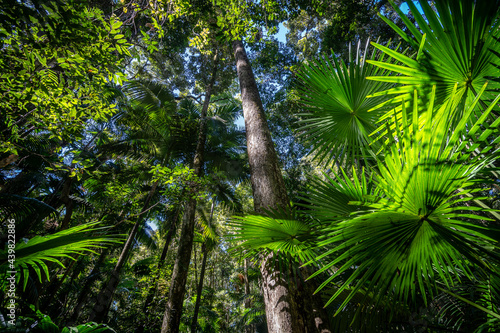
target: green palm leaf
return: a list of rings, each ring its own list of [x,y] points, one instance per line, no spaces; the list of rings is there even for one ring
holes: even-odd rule
[[[297,219],[289,214],[282,212],[269,212],[269,216],[249,215],[242,217],[239,216],[233,217],[229,224],[237,230],[230,239],[235,242],[242,242],[236,249],[244,249],[252,251],[281,253],[304,262],[308,261],[314,258],[315,254],[311,249],[311,227],[306,223]]]
[[[476,1],[472,0],[460,1],[447,0],[435,2],[435,12],[427,1],[419,1],[423,15],[411,1],[406,1],[416,22],[411,22],[391,0],[390,2],[413,36],[408,35],[382,16],[385,21],[394,28],[405,41],[419,52],[415,59],[377,44],[372,44],[398,62],[398,65],[374,60],[367,61],[380,68],[391,71],[397,74],[393,76],[374,76],[367,78],[381,82],[388,82],[400,85],[383,92],[377,92],[371,96],[395,95],[389,102],[411,101],[413,90],[417,90],[422,98],[420,105],[425,107],[425,98],[432,91],[432,86],[436,85],[436,105],[441,105],[452,97],[454,105],[469,103],[474,100],[482,86],[490,79],[498,76],[498,69],[500,59],[494,54],[500,52],[500,45],[497,41],[499,34],[499,12],[498,1]],[[463,108],[455,108],[455,124],[463,117]],[[482,102],[491,101],[497,94],[482,93]],[[498,83],[490,81],[490,88],[498,89]],[[482,110],[478,109],[472,116],[479,117]],[[484,110],[486,104],[482,103]]]
[[[439,307],[439,316],[442,321],[446,322],[446,325],[455,329],[459,329],[465,326],[465,330],[472,331],[473,327],[478,329],[476,331],[495,329],[492,326],[500,324],[499,306],[500,296],[500,275],[497,267],[495,267],[495,273],[485,274],[485,272],[478,271],[474,272],[474,280],[470,281],[464,281],[452,289],[451,292],[445,292],[437,298],[437,303],[443,305]]]
[[[311,203],[304,206],[310,209],[314,209],[314,217],[324,223],[329,223],[336,220],[346,218],[353,214],[362,213],[367,210],[366,203],[371,198],[376,195],[373,180],[365,175],[365,169],[363,169],[359,177],[354,166],[352,169],[352,180],[341,167],[341,174],[333,178],[325,174],[325,180],[317,179],[313,181],[308,196],[303,198],[305,201]]]
[[[500,230],[489,225],[473,222],[479,220],[492,220],[472,213],[481,208],[465,205],[469,199],[460,194],[475,192],[470,187],[476,183],[475,175],[498,155],[498,151],[485,155],[474,155],[474,145],[468,146],[472,140],[481,141],[481,136],[476,136],[477,129],[483,123],[500,96],[493,103],[473,126],[467,126],[467,121],[479,100],[480,96],[464,110],[464,117],[458,125],[450,129],[451,117],[442,116],[451,114],[453,106],[452,99],[435,115],[433,102],[435,96],[431,94],[424,118],[428,120],[418,129],[418,109],[413,110],[413,123],[408,119],[405,108],[402,108],[401,119],[393,118],[393,141],[386,143],[378,163],[379,174],[375,176],[378,192],[378,200],[369,205],[374,211],[363,215],[347,218],[333,224],[324,230],[330,234],[329,238],[319,243],[319,247],[327,250],[315,260],[331,257],[335,258],[315,275],[334,267],[338,270],[321,285],[319,290],[338,278],[343,273],[355,269],[343,282],[329,302],[331,302],[345,290],[350,290],[350,296],[346,297],[337,313],[344,308],[359,289],[374,290],[376,300],[389,293],[404,303],[413,302],[420,296],[425,302],[437,292],[436,280],[450,288],[463,276],[472,278],[470,263],[486,271],[491,269],[490,263],[482,259],[487,255],[499,260],[490,250],[499,246]],[[416,106],[419,96],[415,94],[413,102]],[[413,127],[412,136],[408,129]],[[319,214],[325,214],[320,208]]]
[[[99,234],[105,229],[96,227],[99,223],[95,222],[81,225],[61,231],[51,235],[43,236],[36,236],[32,238],[26,243],[22,242],[16,244],[14,251],[15,258],[14,263],[15,269],[12,268],[9,255],[8,249],[0,250],[0,271],[12,271],[23,272],[24,280],[24,287],[26,287],[29,274],[29,268],[33,269],[41,281],[43,273],[49,280],[49,269],[46,262],[53,262],[65,267],[60,260],[62,258],[69,258],[73,259],[72,255],[79,254],[86,252],[93,252],[93,249],[108,246],[114,243],[119,243],[123,241],[118,235],[110,235]],[[16,274],[18,282],[22,274]]]
[[[62,329],[61,333],[115,333],[116,331],[104,324],[99,324],[94,322],[91,322],[83,324],[76,326],[78,327],[66,327]]]
[[[365,79],[369,76],[382,75],[387,72],[378,68],[364,60],[369,57],[368,44],[362,55],[359,45],[355,56],[348,65],[333,58],[333,63],[327,59],[318,61],[308,64],[297,74],[301,81],[301,99],[305,106],[306,113],[302,114],[301,126],[302,136],[311,142],[314,153],[321,159],[340,161],[344,158],[352,163],[356,159],[371,155],[368,135],[377,128],[375,124],[384,111],[378,108],[375,112],[367,112],[388,99],[386,95],[378,95],[374,98],[366,98],[370,95],[389,89],[393,84],[372,81]],[[377,52],[373,51],[370,59],[382,61],[384,56]]]
[[[145,109],[148,110],[166,109],[171,111],[176,109],[175,108],[174,96],[165,85],[151,81],[145,80],[135,80],[126,82],[124,89],[125,93],[132,99],[134,103],[138,104]]]

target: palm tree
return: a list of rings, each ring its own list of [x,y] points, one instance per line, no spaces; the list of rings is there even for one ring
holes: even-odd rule
[[[104,152],[122,154],[134,159],[153,159],[157,167],[170,167],[174,170],[174,165],[188,162],[192,157],[195,144],[192,138],[196,133],[195,127],[198,116],[199,110],[192,101],[184,100],[177,104],[172,94],[165,85],[156,81],[140,80],[127,82],[124,90],[130,101],[131,105],[123,105],[123,112],[116,117],[116,127],[125,126],[127,136],[119,136],[120,140],[103,146]],[[150,188],[136,222],[130,232],[128,240],[113,271],[109,280],[100,293],[89,320],[103,321],[109,309],[115,291],[120,280],[119,276],[125,262],[132,248],[132,243],[144,220],[144,215],[154,205],[150,204],[153,196],[157,195],[157,189],[162,186],[160,180],[151,181],[149,176]],[[167,236],[158,266],[162,266],[171,240],[175,234],[178,216],[182,210],[179,204],[170,223],[170,229]],[[188,191],[182,189],[180,194],[174,194],[168,199],[172,202],[180,202]],[[146,299],[145,306],[149,304],[154,293],[156,283],[153,283],[151,291]]]
[[[135,109],[131,108],[127,115],[133,122],[141,121],[136,117],[142,113],[142,116],[149,120],[149,122],[141,122],[145,128],[141,128],[134,133],[131,143],[138,143],[150,148],[164,148],[171,143],[168,131],[165,130],[168,124],[164,122],[172,117],[168,114],[175,110],[175,105],[172,94],[160,88],[158,92],[158,85],[151,84],[149,87],[138,81],[130,83],[129,89],[136,105]],[[142,223],[143,223],[145,213],[151,208],[150,203],[157,190],[160,181],[158,180],[152,184],[141,209],[125,243],[118,260],[108,280],[99,294],[96,302],[88,320],[101,322],[105,320],[113,299],[114,294],[120,280],[120,273],[129,256],[134,241]],[[161,155],[157,157],[163,164],[168,157],[169,151],[163,150]],[[152,136],[153,134],[153,140],[146,140]],[[156,107],[152,113],[152,106]],[[153,90],[157,90],[157,95]]]
[[[206,144],[204,173],[211,178],[206,191],[212,195],[215,202],[224,205],[233,211],[241,210],[241,204],[232,191],[231,184],[246,179],[247,175],[242,150],[243,133],[235,127],[234,120],[240,111],[240,107],[231,97],[224,94],[215,97],[215,101],[207,113],[208,123]],[[175,234],[175,225],[182,210],[180,204],[172,212],[170,227],[165,237],[165,244],[158,263],[158,271],[152,282],[144,304],[145,311],[150,306],[156,293],[161,272],[171,239]],[[190,107],[195,114],[199,114],[200,108],[191,101],[186,100],[181,103],[185,107]],[[197,208],[199,218],[203,216],[200,212],[200,203]],[[185,197],[186,190],[182,190],[181,197]],[[205,260],[208,253],[204,253]],[[221,103],[216,100],[226,101]]]
[[[205,100],[199,116],[200,120],[197,145],[192,165],[196,176],[206,175],[212,178],[208,191],[218,196],[217,201],[231,201],[226,188],[228,181],[245,178],[245,169],[242,165],[242,132],[235,127],[234,122],[240,111],[240,107],[229,94],[222,94],[214,97],[215,101],[210,103],[211,94],[215,89],[217,69],[219,62],[217,54],[215,54],[211,79],[205,94]],[[182,302],[189,265],[192,247],[194,232],[194,224],[196,200],[192,195],[185,207],[179,248],[173,272],[168,300],[162,326],[162,332],[178,332],[182,311]],[[187,189],[191,191],[196,189]]]
[[[382,306],[393,310],[406,307],[412,309],[433,304],[445,294],[485,313],[489,321],[482,326],[491,328],[499,318],[496,292],[482,305],[452,292],[466,281],[476,283],[478,275],[496,276],[498,272],[500,230],[494,224],[499,215],[488,209],[477,194],[477,184],[488,180],[491,175],[490,168],[498,156],[498,125],[500,121],[494,111],[500,98],[496,92],[496,75],[499,61],[497,36],[498,10],[497,2],[443,1],[436,3],[437,14],[425,1],[420,1],[427,20],[420,14],[412,2],[408,2],[419,28],[400,15],[414,37],[396,30],[417,52],[413,57],[377,44],[373,45],[391,58],[391,62],[380,59],[367,60],[364,66],[372,66],[393,72],[381,76],[355,77],[355,70],[359,65],[351,61],[348,66],[321,61],[307,66],[299,75],[302,79],[302,94],[307,110],[302,130],[310,137],[316,150],[325,157],[334,157],[345,152],[344,158],[351,161],[352,170],[339,168],[332,178],[317,179],[307,194],[308,212],[316,223],[300,223],[295,219],[247,217],[237,222],[248,247],[287,252],[291,255],[315,257],[308,262],[320,269],[311,276],[324,279],[317,291],[331,288],[331,296],[327,304],[335,303],[335,315],[343,315],[354,298],[358,304],[357,317],[368,310],[375,311]],[[346,113],[339,112],[339,101],[345,100],[350,84],[359,80],[358,87],[369,86],[369,79],[396,85],[364,95],[358,90],[352,95],[368,97],[372,104],[366,111],[366,124],[353,121],[351,127],[344,126]],[[365,170],[350,156],[373,159],[374,166]],[[380,112],[370,119],[372,109]],[[256,238],[258,228],[264,231]],[[345,143],[344,150],[337,147]]]

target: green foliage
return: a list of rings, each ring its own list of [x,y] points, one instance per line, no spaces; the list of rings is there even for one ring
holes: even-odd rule
[[[283,212],[271,212],[266,216],[249,215],[242,217],[234,216],[230,224],[235,228],[235,233],[231,238],[232,241],[239,243],[237,248],[245,248],[248,250],[255,250],[260,254],[263,252],[271,251],[275,253],[282,253],[293,258],[298,261],[305,262],[311,260],[315,257],[315,253],[311,251],[311,244],[308,242],[311,238],[311,226]]]
[[[337,174],[333,179],[326,174],[324,181],[319,178],[313,180],[306,197],[302,198],[307,202],[314,203],[314,217],[318,219],[321,223],[330,223],[337,220],[366,213],[368,209],[365,206],[365,202],[371,198],[377,196],[378,192],[375,187],[374,181],[365,174],[364,168],[358,178],[355,168],[352,168],[352,179],[345,173],[343,169],[340,169],[341,174]],[[311,209],[311,205],[302,205]]]
[[[75,327],[66,327],[62,329],[61,333],[115,333],[115,331],[106,325],[102,324],[98,324],[93,322],[90,323],[82,324]]]
[[[0,124],[2,142],[0,152],[8,152],[18,154],[27,135],[44,134],[62,141],[81,138],[83,129],[88,121],[100,121],[108,119],[115,111],[115,106],[106,99],[112,95],[111,82],[119,85],[124,77],[121,72],[121,54],[128,54],[128,44],[119,30],[122,23],[115,17],[106,19],[100,10],[89,6],[84,2],[74,1],[66,2],[52,1],[29,5],[23,2],[4,3],[0,8],[1,23],[0,28],[1,58],[0,63],[0,89],[4,92],[0,98],[0,107],[3,111]]]
[[[6,194],[0,193],[0,216],[3,216],[2,220],[9,219],[9,218],[14,220],[21,221],[33,214],[37,213],[44,217],[53,214],[57,213],[55,209],[41,201],[34,198],[27,197],[23,197],[18,195],[12,194]]]
[[[343,61],[339,62],[333,56],[333,63],[328,60],[311,62],[305,65],[298,74],[301,83],[299,92],[305,105],[307,113],[301,114],[302,118],[300,122],[304,137],[311,141],[312,149],[320,160],[333,160],[339,162],[345,159],[348,163],[353,163],[357,159],[369,156],[370,151],[376,147],[369,147],[369,135],[376,129],[375,124],[379,118],[387,109],[380,109],[370,112],[374,107],[388,100],[386,96],[380,96],[376,98],[367,97],[390,88],[391,84],[370,81],[365,78],[369,76],[386,74],[386,71],[367,63],[366,59],[384,61],[384,55],[373,50],[370,57],[368,46],[362,51],[359,43],[355,56],[350,58],[349,66]]]
[[[379,39],[384,43],[400,39],[397,33],[385,23],[383,19],[390,20],[392,24],[403,30],[405,25],[387,1],[372,1],[338,0],[333,2],[317,1],[312,6],[307,2],[303,3],[299,0],[300,8],[297,14],[290,15],[285,25],[288,29],[287,36],[287,44],[295,53],[300,60],[308,60],[313,59],[321,53],[344,59],[348,58],[350,45],[354,42],[360,41],[365,42],[371,39]],[[398,6],[404,1],[395,0]]]
[[[122,241],[116,236],[98,235],[105,229],[97,228],[98,223],[88,223],[88,224],[77,226],[51,235],[43,236],[36,236],[26,242],[21,242],[17,243],[14,249],[8,248],[0,251],[0,269],[3,273],[8,270],[22,272],[16,275],[16,283],[20,280],[22,275],[24,280],[23,287],[25,288],[28,281],[29,273],[30,268],[34,270],[41,282],[43,274],[50,280],[48,262],[53,262],[62,266],[61,258],[69,258],[73,259],[72,255],[79,254],[86,252],[93,252],[93,249],[110,245]],[[94,235],[89,235],[89,233],[94,233]]]
[[[108,235],[91,220],[114,226],[116,234],[129,229],[152,186],[158,186],[123,271],[109,316],[109,323],[119,332],[135,332],[140,325],[154,332],[161,324],[177,241],[172,242],[163,267],[158,262],[166,227],[176,222],[185,199],[195,195],[201,204],[213,200],[213,218],[200,208],[198,216],[204,244],[210,248],[197,329],[207,332],[243,331],[249,324],[257,332],[266,324],[256,262],[243,269],[240,260],[273,252],[283,274],[299,277],[299,265],[308,262],[323,298],[333,319],[333,331],[419,331],[427,325],[455,330],[485,332],[498,330],[500,284],[498,279],[500,230],[495,226],[500,215],[487,207],[486,187],[496,180],[499,137],[497,85],[499,81],[498,1],[420,1],[423,15],[412,1],[407,2],[413,14],[407,17],[398,8],[400,1],[364,2],[345,0],[319,4],[302,1],[152,1],[99,3],[86,1],[9,1],[0,5],[0,167],[0,211],[6,219],[15,219],[24,234],[16,246],[0,250],[0,271],[9,271],[11,250],[15,250],[20,296],[16,300],[23,311],[27,295],[58,321],[40,313],[23,317],[15,331],[28,328],[38,320],[37,328],[49,332],[114,332],[109,328],[94,323],[58,328],[88,314],[85,305],[101,286],[92,284],[115,264],[119,237]],[[202,95],[212,63],[205,55],[215,50],[229,60],[228,46],[235,37],[253,43],[251,57],[278,147],[292,193],[306,187],[292,213],[270,212],[268,216],[239,216],[224,224],[229,216],[251,210],[243,134],[234,124],[242,112],[229,86],[234,68],[226,62],[209,110],[204,177],[194,177],[188,163],[193,160],[199,126]],[[200,256],[194,257],[188,278],[183,324],[186,331],[197,297]],[[346,53],[346,40],[398,35],[409,48],[392,47],[384,37],[372,49],[359,47],[343,62],[338,56]],[[282,20],[289,19],[288,48],[261,37],[273,32]],[[311,159],[297,160],[308,149],[289,137],[294,128],[311,147]],[[144,295],[158,281],[158,290],[149,306],[144,306]],[[50,234],[63,216],[75,227]],[[291,77],[299,79],[299,95],[288,94]],[[310,60],[321,49],[334,48],[324,59]],[[93,255],[98,247],[110,247],[97,258]],[[298,67],[293,53],[306,62]],[[226,250],[238,242],[240,252]],[[124,73],[135,79],[123,83]],[[219,231],[231,234],[221,240]],[[183,53],[189,43],[195,49]],[[380,19],[372,19],[383,8]]]
[[[500,45],[497,41],[499,37],[498,1],[476,1],[470,0],[457,2],[445,0],[435,3],[436,12],[425,0],[419,2],[424,14],[421,14],[413,2],[407,1],[416,22],[410,22],[390,0],[395,9],[408,28],[408,32],[404,32],[388,20],[384,19],[414,50],[418,50],[416,57],[405,55],[378,44],[372,44],[399,63],[395,64],[378,61],[369,61],[370,63],[398,74],[384,77],[376,76],[369,78],[374,80],[391,83],[399,83],[397,87],[373,94],[373,96],[393,96],[390,102],[401,104],[403,100],[409,102],[415,88],[422,97],[421,104],[425,109],[426,95],[430,94],[432,87],[436,85],[436,105],[442,105],[452,96],[455,107],[462,103],[472,103],[485,83],[489,81],[488,91],[482,94],[482,101],[486,102],[496,97],[498,87],[495,81],[498,73]],[[456,124],[463,116],[462,107],[458,107],[453,109]],[[485,107],[479,108],[471,115],[477,119]],[[456,94],[450,94],[456,89]]]
[[[499,229],[478,225],[474,220],[490,220],[485,217],[468,213],[481,208],[465,206],[470,199],[462,194],[476,192],[471,186],[478,182],[477,173],[493,159],[497,153],[490,154],[487,158],[474,155],[474,150],[461,143],[464,135],[475,141],[480,140],[483,136],[476,136],[476,131],[487,117],[493,106],[485,110],[480,121],[467,131],[466,121],[474,109],[474,104],[465,110],[465,116],[459,125],[450,128],[450,115],[451,101],[437,114],[433,113],[432,94],[426,117],[427,122],[418,130],[418,111],[414,109],[412,122],[408,119],[404,107],[401,121],[393,118],[397,130],[392,135],[399,140],[385,144],[378,161],[378,172],[375,177],[378,193],[376,197],[364,195],[362,200],[348,202],[374,211],[345,218],[340,215],[336,222],[333,214],[325,214],[324,204],[318,195],[311,197],[312,215],[333,223],[324,229],[329,238],[318,243],[319,248],[331,245],[331,249],[319,256],[317,260],[333,255],[335,259],[320,269],[317,275],[335,266],[335,274],[331,275],[320,288],[325,286],[348,270],[355,269],[331,298],[329,303],[345,290],[349,290],[350,294],[338,309],[338,314],[360,288],[370,291],[375,302],[388,293],[404,303],[415,302],[420,296],[425,303],[436,295],[436,285],[441,284],[449,288],[459,282],[461,276],[472,279],[471,263],[486,270],[491,270],[491,266],[483,260],[484,255],[498,248]],[[360,193],[367,186],[355,181],[355,187]],[[348,190],[345,185],[327,186],[337,189]],[[414,106],[419,97],[415,94]]]
[[[12,324],[4,321],[1,313],[0,315],[0,327],[3,332],[9,333],[24,332],[28,331],[36,333],[116,333],[115,330],[104,324],[98,324],[94,322],[90,322],[74,326],[70,326],[60,329],[52,320],[48,315],[42,313],[38,310],[35,311],[32,304],[29,309],[34,313],[30,314],[25,314],[16,318],[14,326]]]

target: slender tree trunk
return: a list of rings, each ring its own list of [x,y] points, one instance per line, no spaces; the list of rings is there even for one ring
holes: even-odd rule
[[[100,269],[108,253],[108,249],[104,249],[92,270],[88,276],[81,290],[79,295],[74,309],[72,313],[71,317],[68,322],[69,326],[75,324],[80,316],[80,313],[87,300],[90,295],[91,286],[97,279],[100,275],[101,272]]]
[[[195,333],[196,332],[197,324],[197,319],[201,302],[202,293],[205,273],[206,267],[206,263],[208,254],[208,250],[206,245],[205,242],[202,246],[203,250],[203,256],[201,268],[200,273],[200,277],[199,282],[197,288],[197,295],[193,316],[191,326],[191,333]]]
[[[157,273],[153,279],[151,286],[148,291],[148,292],[143,309],[146,313],[148,308],[152,302],[157,290],[158,286],[158,282],[160,278],[161,271],[165,263],[166,256],[168,252],[169,246],[176,232],[177,228],[178,217],[180,213],[180,207],[178,207],[175,212],[174,218],[171,222],[167,235],[165,239],[165,244],[159,259],[157,267]]]
[[[210,281],[210,288],[214,289],[215,287],[215,275],[216,257],[216,253],[214,253],[212,260],[212,265]]]
[[[108,281],[97,297],[97,300],[89,317],[89,321],[104,322],[106,318],[116,289],[119,283],[121,271],[127,259],[133,243],[134,239],[143,220],[143,214],[146,212],[152,197],[155,192],[158,185],[158,181],[153,184],[153,185],[147,197],[140,214],[137,218],[137,220],[132,229],[119,257],[118,261],[114,268]]]
[[[191,333],[195,333],[197,326],[197,320],[199,309],[201,302],[202,293],[205,273],[206,268],[206,264],[208,253],[208,247],[205,241],[202,246],[203,257],[202,260],[202,265],[200,271],[200,277],[199,282],[197,288],[197,296],[193,316],[191,326]],[[212,200],[210,215],[208,225],[209,228],[211,228],[212,219],[213,219],[214,208],[215,206]]]
[[[71,219],[74,208],[74,201],[72,200],[68,197],[67,199],[68,201],[69,202],[65,203],[66,208],[66,212],[63,221],[62,220],[60,231],[68,229]]]
[[[197,247],[196,243],[193,243],[193,252],[194,257],[193,259],[194,269],[193,276],[194,274],[193,288],[191,289],[196,289],[198,277],[197,258]]]
[[[173,270],[169,295],[161,329],[161,333],[178,333],[182,311],[185,290],[189,266],[193,244],[196,206],[196,199],[191,196],[185,208],[182,225],[179,245],[176,259]],[[206,115],[215,83],[218,61],[216,52],[214,60],[212,76],[206,92],[205,98],[201,113],[198,140],[193,164],[194,174],[199,177],[202,172],[204,151],[206,138]]]
[[[165,260],[168,252],[169,246],[172,240],[176,233],[177,227],[178,218],[180,213],[181,208],[180,204],[176,209],[172,220],[170,224],[169,230],[165,239],[165,243],[157,265],[157,271],[150,285],[143,307],[143,311],[146,315],[146,319],[136,330],[137,333],[141,333],[145,331],[149,326],[151,309],[149,308],[152,304],[155,296],[157,292],[162,270],[166,260]]]
[[[251,302],[250,297],[249,299],[251,293],[249,280],[248,277],[248,262],[249,262],[248,258],[244,258],[244,285],[245,297],[244,306],[247,310],[251,308]],[[245,333],[252,333],[254,330],[254,325],[253,324],[245,326]]]
[[[267,123],[263,106],[257,87],[254,75],[241,40],[237,40],[232,43],[240,86],[246,132],[247,144],[255,211],[264,215],[267,208],[288,209],[289,202],[283,178],[278,163],[278,159]],[[293,281],[286,281],[283,273],[278,270],[279,265],[275,264],[275,257],[271,254],[263,258],[261,266],[262,283],[268,328],[269,333],[310,332],[307,321],[314,319],[303,320],[300,310],[306,308],[302,303],[308,299],[300,299],[296,292],[297,288],[291,287]],[[316,327],[315,331],[320,331],[320,327]]]

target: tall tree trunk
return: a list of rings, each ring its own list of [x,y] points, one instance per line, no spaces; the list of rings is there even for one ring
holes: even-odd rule
[[[180,206],[176,209],[175,214],[173,219],[170,225],[169,230],[165,239],[165,243],[157,265],[157,273],[153,279],[146,298],[143,309],[145,313],[147,313],[147,309],[152,302],[157,290],[158,286],[158,282],[160,278],[161,271],[165,263],[166,256],[168,252],[169,246],[176,232],[177,228],[178,217],[180,213]]]
[[[107,316],[116,289],[119,283],[121,271],[125,263],[132,246],[134,239],[143,220],[143,214],[147,211],[151,199],[158,185],[158,181],[153,184],[153,185],[148,195],[141,211],[132,229],[120,255],[117,263],[114,268],[108,281],[97,297],[97,300],[89,316],[89,321],[104,322]]]
[[[68,258],[69,264],[66,261],[64,275],[60,278],[57,277],[57,275],[51,279],[53,281],[48,285],[42,289],[41,294],[43,294],[39,302],[42,303],[42,308],[48,309],[50,304],[56,296],[64,281],[67,277],[69,273],[73,268],[76,262],[78,261],[79,255],[74,255],[75,258],[71,259]],[[52,307],[50,311],[54,310]]]
[[[202,293],[205,273],[206,268],[206,264],[208,253],[208,248],[205,242],[202,246],[203,252],[203,256],[202,263],[200,271],[200,277],[199,282],[197,288],[197,295],[191,326],[191,333],[195,333],[196,332],[197,324],[197,319],[201,302]]]
[[[267,123],[262,102],[257,87],[253,72],[245,51],[243,44],[240,40],[233,41],[233,48],[240,85],[243,111],[244,115],[247,145],[247,149],[249,161],[252,187],[254,200],[254,208],[259,213],[264,213],[264,209],[269,208],[276,208],[280,207],[286,209],[289,203],[284,181],[278,163],[278,159]]]
[[[202,264],[200,271],[200,277],[199,282],[197,288],[197,295],[191,326],[191,333],[195,333],[197,326],[197,320],[199,309],[201,302],[202,293],[205,273],[206,267],[206,262],[208,254],[208,247],[206,241],[202,244],[202,251],[203,255]],[[209,228],[211,228],[212,219],[213,219],[214,208],[215,206],[212,200],[210,215],[208,225]]]
[[[240,84],[242,103],[245,122],[247,144],[255,211],[264,215],[266,208],[273,208],[288,209],[289,204],[285,184],[278,163],[278,159],[267,123],[263,106],[252,69],[241,40],[235,40],[232,45],[235,58],[237,71]],[[263,258],[261,266],[262,283],[268,328],[269,333],[310,332],[308,321],[315,321],[309,317],[305,320],[299,311],[307,307],[300,303],[307,302],[296,293],[297,288],[291,288],[292,281],[286,281],[283,273],[278,270],[279,265],[275,264],[275,257],[271,254]],[[320,327],[315,327],[315,331],[321,332]]]
[[[75,203],[73,200],[68,197],[67,200],[66,204],[65,202],[66,210],[65,215],[63,221],[62,220],[60,231],[65,230],[69,228],[69,226],[73,212]]]
[[[193,285],[192,289],[196,289],[198,276],[197,260],[197,248],[196,243],[193,243],[193,251],[192,251],[194,256],[193,260],[194,270],[193,274],[194,278],[193,281]]]
[[[104,249],[98,259],[92,270],[89,274],[81,290],[79,295],[75,306],[71,316],[67,324],[69,325],[73,325],[77,322],[79,317],[80,317],[80,313],[87,300],[90,295],[90,291],[93,283],[102,275],[100,270],[103,263],[108,253],[108,249]]]
[[[244,306],[247,310],[251,308],[251,302],[250,297],[249,299],[251,293],[249,280],[248,277],[248,262],[249,262],[248,258],[244,258],[244,287],[245,297]],[[252,324],[250,325],[246,325],[245,328],[245,333],[252,333],[254,330],[254,325]]]
[[[178,250],[172,276],[168,300],[162,324],[161,333],[178,333],[182,311],[185,290],[189,266],[193,244],[196,206],[196,199],[191,196],[185,208]],[[216,78],[218,62],[217,52],[214,57],[212,76],[206,92],[205,98],[201,113],[198,140],[193,163],[194,174],[199,177],[202,172],[204,151],[206,138],[206,115]]]
[[[144,322],[136,328],[136,333],[143,333],[150,325],[150,320],[151,309],[149,309],[153,302],[155,296],[157,292],[162,270],[165,264],[165,260],[168,252],[169,246],[172,240],[176,233],[177,227],[178,217],[180,213],[181,208],[179,204],[176,209],[172,220],[170,224],[169,230],[165,239],[165,243],[157,265],[157,271],[150,285],[143,307],[143,311],[146,316]]]

